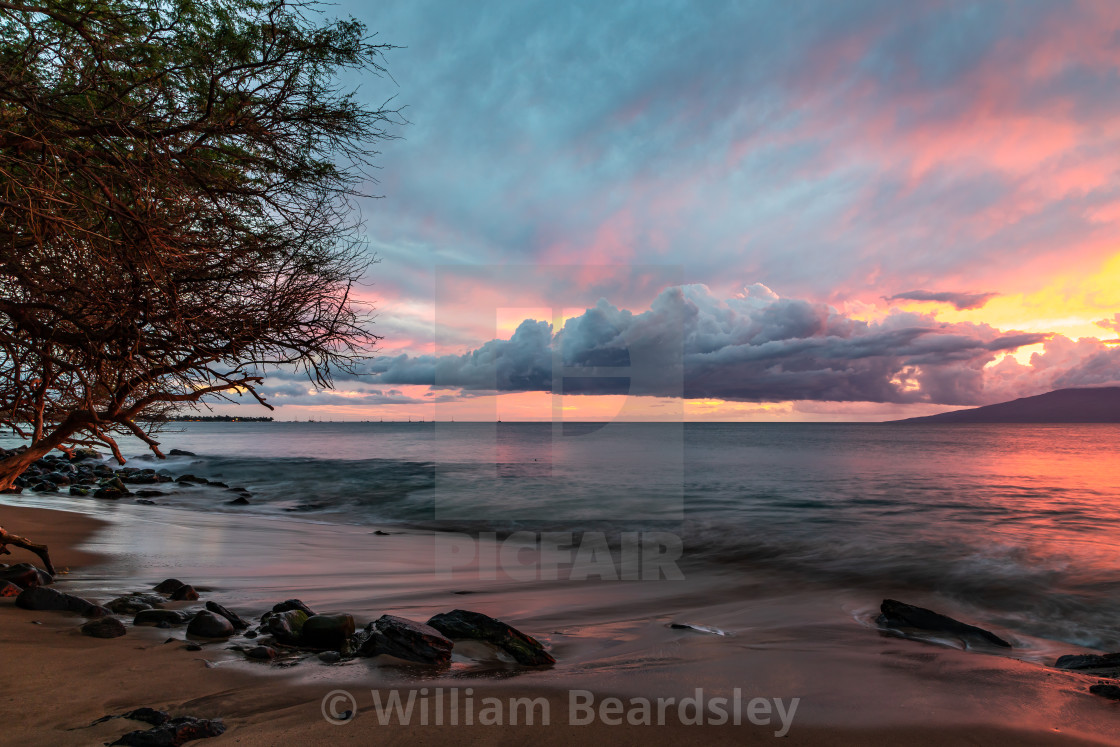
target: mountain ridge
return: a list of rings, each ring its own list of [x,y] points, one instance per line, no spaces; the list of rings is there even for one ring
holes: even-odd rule
[[[1120,423],[1120,387],[1111,387],[1059,389],[1043,394],[975,408],[955,410],[928,416],[910,418],[885,422],[895,423]]]

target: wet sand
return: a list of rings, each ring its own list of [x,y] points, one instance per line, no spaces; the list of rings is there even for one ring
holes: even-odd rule
[[[0,600],[4,742],[27,744],[91,744],[107,742],[143,724],[116,720],[89,727],[100,716],[146,705],[181,715],[224,718],[227,734],[201,744],[274,744],[295,739],[309,743],[568,743],[592,739],[624,744],[770,742],[780,725],[701,726],[681,724],[675,708],[668,708],[664,726],[567,725],[569,690],[590,690],[597,697],[682,699],[702,688],[707,698],[731,695],[738,687],[743,699],[800,699],[786,741],[793,744],[1114,744],[1120,706],[1086,692],[1097,679],[1042,667],[1056,652],[1028,640],[1027,661],[883,636],[868,621],[879,599],[855,590],[791,589],[776,578],[733,570],[688,570],[682,582],[535,582],[435,576],[431,534],[372,535],[368,528],[120,504],[102,509],[97,516],[3,505],[0,516],[6,529],[49,543],[57,566],[71,568],[56,587],[102,602],[173,576],[206,590],[201,594],[254,619],[277,601],[298,596],[318,611],[351,611],[361,625],[387,612],[418,620],[455,608],[474,609],[505,620],[545,642],[559,662],[549,670],[526,670],[501,661],[484,647],[464,647],[448,669],[435,671],[363,659],[331,667],[311,658],[290,667],[249,662],[225,643],[207,643],[198,653],[185,650],[184,629],[131,628],[125,637],[99,641],[79,634],[81,619],[67,613],[21,611],[8,599]],[[549,704],[550,726],[381,725],[374,710],[372,689],[386,696],[392,690],[426,690],[431,704],[436,689],[471,688],[475,698],[545,697]],[[357,715],[342,726],[327,723],[320,708],[325,695],[343,689],[355,696]],[[722,628],[726,637],[670,628],[674,621]],[[17,549],[7,562],[33,561]],[[460,700],[461,725],[468,709]]]

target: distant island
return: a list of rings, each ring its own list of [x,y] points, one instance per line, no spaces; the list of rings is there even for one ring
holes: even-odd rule
[[[895,423],[1120,423],[1120,387],[1102,387],[1098,388],[1074,388],[1057,390],[1044,394],[992,405],[888,422]]]

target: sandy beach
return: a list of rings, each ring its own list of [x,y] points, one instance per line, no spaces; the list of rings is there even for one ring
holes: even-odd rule
[[[9,599],[0,600],[6,691],[0,709],[10,740],[23,744],[90,744],[108,742],[143,724],[114,720],[90,726],[98,718],[143,706],[167,709],[171,714],[223,719],[229,730],[212,744],[273,744],[294,738],[310,743],[517,743],[529,739],[551,745],[592,737],[627,744],[696,741],[716,743],[769,743],[781,724],[687,725],[670,705],[663,725],[608,725],[597,714],[589,726],[569,725],[571,690],[594,692],[596,710],[606,697],[682,700],[701,688],[709,698],[739,690],[743,699],[800,699],[784,741],[793,744],[1113,744],[1117,705],[1085,692],[1093,677],[1045,668],[1042,664],[884,636],[861,620],[865,612],[843,593],[783,593],[762,576],[679,583],[672,596],[651,583],[459,582],[434,577],[431,567],[432,539],[423,533],[372,535],[369,528],[120,505],[101,516],[5,505],[4,525],[49,543],[62,573],[55,587],[101,602],[174,576],[192,582],[203,595],[254,619],[279,600],[298,596],[318,611],[349,611],[363,624],[385,612],[423,621],[435,613],[463,607],[499,617],[545,642],[559,662],[547,670],[523,669],[469,646],[443,671],[363,660],[328,666],[311,657],[292,666],[251,662],[222,642],[205,643],[201,651],[187,651],[183,630],[131,627],[125,637],[102,641],[79,634],[81,619],[69,613],[22,611]],[[437,688],[471,690],[475,698],[546,697],[549,725],[465,726],[467,703],[459,701],[460,724],[379,723],[372,694],[415,691],[432,702]],[[340,689],[353,695],[357,715],[342,725],[329,724],[321,712],[325,695]],[[668,627],[681,620],[716,627],[730,634],[724,637]],[[171,606],[194,610],[202,602],[178,602]]]

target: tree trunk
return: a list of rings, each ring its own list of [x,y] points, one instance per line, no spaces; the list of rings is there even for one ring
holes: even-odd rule
[[[26,450],[14,454],[0,461],[0,492],[12,487],[15,480],[33,463],[53,450],[66,441],[77,429],[71,417],[62,422],[49,434],[45,437],[32,443]]]
[[[15,535],[9,533],[0,526],[0,554],[5,555],[12,554],[6,548],[7,544],[23,548],[29,550],[37,555],[42,561],[47,572],[54,576],[56,572],[49,556],[48,546],[32,542],[25,538]]]

